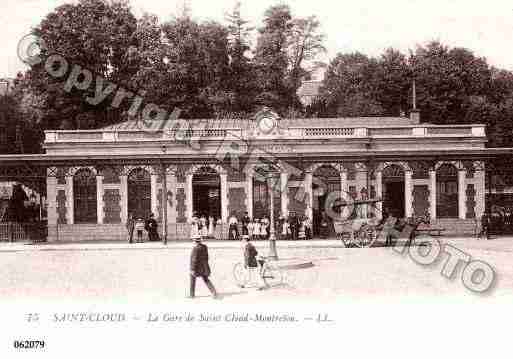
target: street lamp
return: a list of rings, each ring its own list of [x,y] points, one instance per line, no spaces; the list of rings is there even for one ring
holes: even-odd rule
[[[274,196],[273,185],[272,181],[274,177],[275,173],[269,172],[267,179],[268,181],[268,188],[270,199],[270,225],[269,248],[269,253],[268,258],[274,260],[278,260],[278,257],[276,247],[275,227],[274,210]]]

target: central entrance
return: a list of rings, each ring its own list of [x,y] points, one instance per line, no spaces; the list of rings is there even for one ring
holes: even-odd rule
[[[313,175],[313,182],[312,186],[313,196],[313,232],[314,236],[319,236],[321,233],[321,223],[323,219],[323,215],[331,221],[331,217],[326,215],[330,213],[340,213],[341,209],[337,205],[336,197],[329,195],[339,192],[341,188],[340,175],[339,171],[331,165],[323,165],[316,169]],[[329,227],[328,235],[332,235],[334,232],[334,228],[330,222]],[[328,198],[329,198],[332,203],[328,203]]]
[[[97,199],[96,176],[89,168],[79,169],[74,175],[73,184],[74,206],[74,223],[97,223]]]
[[[205,216],[207,219],[210,215],[216,219],[221,218],[221,192],[220,175],[216,170],[207,166],[205,166],[198,169],[193,176],[193,211],[198,217]]]
[[[405,175],[404,169],[397,165],[390,165],[383,170],[383,214],[391,215],[397,218],[404,218],[405,214],[405,185],[404,181]]]
[[[437,171],[436,177],[437,185],[437,202],[436,200],[437,207],[436,211],[438,218],[458,218],[459,213],[458,208],[458,170],[453,164],[443,164]]]
[[[288,216],[285,214],[281,213],[281,181],[280,176],[275,173],[279,173],[279,168],[270,164],[262,164],[254,168],[256,175],[253,179],[253,219],[262,219],[265,217],[270,218],[271,203],[270,198],[270,191],[272,191],[273,196],[273,214],[275,219]],[[271,173],[276,174],[270,179],[268,178]]]
[[[128,177],[128,215],[132,214],[134,217],[146,219],[151,215],[151,186],[150,173],[144,169],[140,168],[136,168],[131,171]]]

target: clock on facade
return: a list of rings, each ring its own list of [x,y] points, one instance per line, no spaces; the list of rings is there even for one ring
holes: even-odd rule
[[[276,126],[276,121],[274,118],[266,116],[266,117],[261,118],[259,122],[259,128],[262,133],[267,134],[271,133]]]

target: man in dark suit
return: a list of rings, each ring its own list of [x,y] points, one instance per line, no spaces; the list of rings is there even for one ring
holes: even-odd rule
[[[155,219],[155,217],[153,213],[151,213],[150,218],[146,221],[145,226],[145,228],[148,233],[149,242],[150,241],[159,241],[158,229],[158,225]]]
[[[242,221],[242,235],[249,235],[248,226],[251,220],[247,212],[246,211],[243,217],[241,223]]]
[[[299,220],[295,212],[291,212],[289,218],[289,222],[292,239],[292,240],[296,240],[298,239],[299,225]]]
[[[213,298],[217,300],[218,296],[215,288],[209,278],[211,272],[210,267],[208,261],[208,250],[207,246],[201,243],[201,239],[197,238],[195,240],[195,245],[192,250],[190,260],[190,293],[189,298],[195,298],[195,286],[197,277],[201,277],[212,294]]]

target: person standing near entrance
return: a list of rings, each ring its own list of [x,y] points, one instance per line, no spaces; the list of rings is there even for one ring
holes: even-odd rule
[[[136,233],[137,233],[137,242],[139,243],[143,242],[143,232],[145,225],[144,221],[142,218],[138,218],[135,222],[135,225],[134,225]]]
[[[248,226],[251,220],[247,212],[246,211],[242,219],[242,235],[252,235],[249,232]]]
[[[151,213],[149,218],[146,222],[145,224],[145,228],[148,233],[149,242],[150,241],[159,241],[158,229],[158,225],[154,217],[154,213]]]
[[[206,285],[210,291],[214,299],[218,299],[218,295],[216,290],[209,278],[211,271],[209,264],[208,247],[201,242],[201,238],[197,237],[194,240],[195,244],[192,250],[190,258],[190,287],[189,298],[195,298],[195,292],[196,278],[201,277]]]
[[[190,236],[191,240],[193,240],[193,241],[201,237],[200,232],[198,218],[194,216],[191,221]]]
[[[299,221],[295,213],[293,212],[292,211],[289,217],[290,226],[290,230],[292,238],[292,240],[296,240],[298,239],[299,225]]]
[[[211,214],[208,218],[208,238],[214,239],[215,238],[214,233],[215,227],[216,225],[214,217]]]
[[[128,234],[128,241],[131,245],[133,242],[133,236],[135,224],[135,221],[132,213],[130,213],[127,221],[126,226]]]
[[[238,222],[236,217],[233,213],[229,219],[229,240],[238,240],[239,236],[238,229]]]
[[[208,236],[208,226],[206,216],[203,214],[200,219],[200,232],[202,239],[206,239]]]

